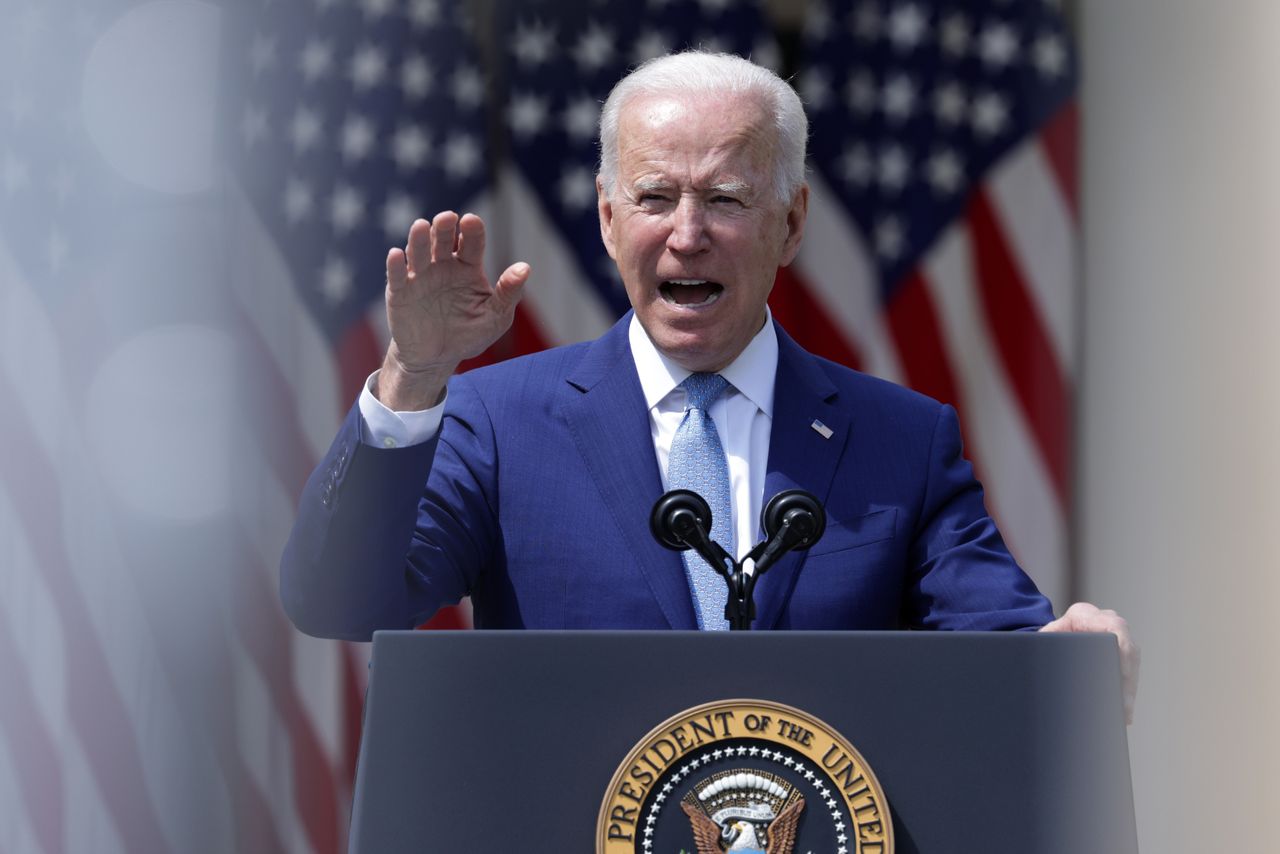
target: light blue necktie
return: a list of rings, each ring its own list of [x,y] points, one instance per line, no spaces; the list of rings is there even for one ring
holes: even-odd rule
[[[729,383],[718,374],[693,373],[680,384],[687,396],[685,415],[673,438],[668,459],[668,481],[670,489],[690,489],[702,496],[710,506],[713,526],[709,535],[731,555],[736,555],[730,495],[730,484],[726,457],[715,425],[708,410]],[[691,588],[699,627],[710,630],[728,630],[728,624],[723,615],[728,591],[725,580],[693,550],[682,552]]]

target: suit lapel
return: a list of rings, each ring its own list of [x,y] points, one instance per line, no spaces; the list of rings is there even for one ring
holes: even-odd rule
[[[561,412],[613,519],[622,532],[629,551],[672,629],[697,629],[696,618],[680,554],[660,546],[649,533],[648,520],[653,504],[663,492],[643,396],[627,337],[630,312],[606,334],[591,345],[583,359],[570,373]],[[617,555],[616,566],[627,566],[629,555]],[[618,583],[627,583],[630,577],[621,573]]]
[[[836,388],[822,369],[817,359],[800,347],[778,326],[779,358],[775,389],[774,408],[764,492],[764,503],[782,490],[800,488],[811,492],[825,504],[829,496],[833,479],[851,431],[851,420],[848,413],[837,407]],[[807,552],[791,552],[766,572],[758,583],[755,596],[757,612],[754,628],[766,630],[775,627],[790,596]],[[829,439],[813,425],[815,421],[830,431]]]

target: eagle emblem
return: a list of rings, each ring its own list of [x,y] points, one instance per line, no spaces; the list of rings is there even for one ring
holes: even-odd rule
[[[691,823],[698,854],[723,854],[730,851],[739,854],[792,854],[799,817],[804,807],[804,796],[784,779],[773,774],[757,770],[735,769],[720,772],[700,782],[687,793],[681,804]]]

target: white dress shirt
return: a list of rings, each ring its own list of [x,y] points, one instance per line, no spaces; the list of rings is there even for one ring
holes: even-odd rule
[[[739,559],[757,542],[771,429],[778,346],[770,314],[763,327],[733,363],[719,373],[731,384],[709,409],[728,460],[737,555]],[[633,314],[628,332],[630,345],[649,416],[651,435],[665,490],[667,483],[668,458],[672,439],[683,417],[686,395],[679,385],[691,372],[660,354]],[[363,423],[362,441],[373,446],[388,448],[409,446],[429,440],[439,428],[446,403],[421,411],[402,412],[389,410],[371,393],[378,372],[369,377],[358,401]]]

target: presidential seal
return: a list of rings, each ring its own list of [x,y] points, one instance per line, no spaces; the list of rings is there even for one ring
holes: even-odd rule
[[[656,727],[630,752],[615,773],[604,798],[597,824],[596,854],[751,854],[806,854],[811,851],[838,854],[893,854],[892,822],[882,789],[861,755],[843,737],[820,720],[796,708],[768,701],[743,699],[710,703],[681,712]]]

